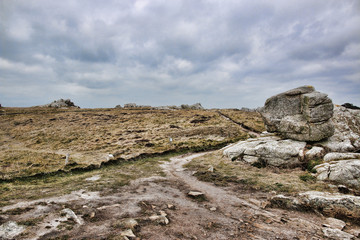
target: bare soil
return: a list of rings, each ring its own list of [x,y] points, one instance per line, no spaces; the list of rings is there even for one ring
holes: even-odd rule
[[[26,226],[26,230],[15,239],[126,239],[120,234],[128,228],[122,223],[128,218],[134,219],[140,224],[134,228],[133,232],[138,239],[293,239],[324,239],[321,228],[325,220],[323,216],[309,212],[297,212],[270,208],[266,206],[267,200],[271,193],[246,189],[237,184],[231,184],[225,187],[215,186],[214,184],[197,180],[191,171],[184,169],[183,165],[207,153],[198,153],[172,157],[170,162],[164,162],[161,166],[167,176],[155,176],[137,179],[125,186],[119,186],[114,192],[102,191],[92,192],[81,190],[57,197],[46,198],[29,201],[21,201],[1,208],[0,223],[12,220]],[[82,219],[83,225],[67,218],[60,212],[65,208],[71,208],[78,217]],[[149,216],[165,214],[170,223],[163,224],[150,220]],[[191,191],[197,191],[203,193],[202,197],[192,198],[187,194]],[[89,181],[97,182],[101,180],[98,175],[94,175]],[[357,226],[347,225],[348,230]]]

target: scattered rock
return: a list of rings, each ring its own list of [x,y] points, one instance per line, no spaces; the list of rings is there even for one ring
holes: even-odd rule
[[[169,221],[167,217],[166,216],[158,215],[152,215],[154,216],[150,216],[149,218],[151,221],[155,221],[160,224],[165,225],[169,224]]]
[[[189,196],[197,198],[196,197],[204,196],[205,195],[201,192],[195,191],[190,191],[188,194]]]
[[[25,231],[25,227],[22,226],[17,224],[15,221],[8,221],[0,226],[0,239],[13,239],[24,231]]]
[[[123,107],[120,105],[116,105],[115,108],[121,109]]]
[[[177,208],[172,204],[167,204],[167,208],[171,210],[175,210]]]
[[[133,230],[139,226],[138,222],[134,219],[130,218],[131,219],[127,219],[122,222],[122,226],[125,228],[127,228]]]
[[[346,225],[347,224],[343,221],[335,218],[327,218],[326,220],[326,224],[328,224],[330,228],[336,229],[343,230]]]
[[[214,167],[211,165],[208,169],[209,172],[214,172]]]
[[[216,207],[212,207],[208,210],[212,211],[216,211],[218,209]]]
[[[125,237],[136,238],[136,236],[131,229],[127,229],[127,230],[120,232],[120,235]]]
[[[333,125],[335,126],[335,131],[333,135],[327,139],[319,143],[323,146],[329,149],[333,152],[355,152],[360,150],[360,110],[354,110],[339,106],[334,106],[334,114],[332,118]]]
[[[99,175],[95,175],[91,177],[84,179],[87,181],[96,181],[100,179],[102,177]]]
[[[335,229],[326,227],[322,229],[322,231],[325,237],[335,240],[351,240],[355,238],[356,237],[348,233],[342,231],[338,229]]]
[[[76,215],[71,209],[67,208],[66,208],[61,211],[61,214],[65,214],[65,216],[69,219],[71,219],[77,223],[77,224],[82,225],[84,222],[81,218]]]
[[[70,99],[58,99],[60,100],[56,100],[49,104],[43,105],[43,107],[46,107],[61,108],[73,107],[80,108],[74,104]]]
[[[321,164],[314,167],[316,171],[316,175],[317,179],[322,181],[327,180],[333,181],[338,183],[358,188],[360,187],[360,159],[354,159],[352,160],[347,160],[333,161]]]
[[[260,111],[264,120],[268,132],[276,132],[283,136],[283,137],[301,141],[319,141],[333,135],[334,131],[334,127],[330,119],[333,114],[333,105],[331,100],[326,94],[318,92],[311,86],[305,86],[297,88],[281,93],[266,100],[265,105]]]

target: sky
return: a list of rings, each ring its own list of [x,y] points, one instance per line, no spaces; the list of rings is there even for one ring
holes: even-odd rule
[[[263,106],[267,98],[287,90],[304,85],[311,85],[321,92],[327,93],[334,103],[341,104],[348,102],[360,107],[360,0],[256,0],[252,1],[242,0],[81,0],[0,0],[0,105],[11,107],[25,107],[46,104],[60,98],[69,98],[77,105],[83,108],[113,107],[133,102],[142,105],[160,106],[200,103],[206,108],[254,108]]]

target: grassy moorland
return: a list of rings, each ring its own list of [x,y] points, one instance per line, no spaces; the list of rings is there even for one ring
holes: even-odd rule
[[[100,167],[103,163],[108,161],[108,155],[112,154],[117,161],[133,160],[139,158],[168,152],[192,150],[197,151],[216,148],[228,143],[249,137],[241,126],[223,117],[218,111],[204,110],[161,110],[139,109],[81,109],[27,108],[2,108],[0,119],[0,179],[6,180],[46,173],[51,173],[61,170],[83,169],[88,168],[92,169]],[[236,110],[221,110],[228,116],[243,124],[247,125],[256,131],[264,130],[260,115],[256,113],[249,113]],[[65,165],[66,154],[70,154],[68,164]],[[168,141],[172,137],[172,142]]]

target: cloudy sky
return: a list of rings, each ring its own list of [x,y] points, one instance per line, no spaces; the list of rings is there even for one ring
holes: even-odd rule
[[[304,85],[313,85],[317,90],[327,93],[337,105],[347,102],[360,106],[360,0],[256,0],[252,1],[240,0],[87,0],[80,1],[70,0],[53,1],[49,0],[0,0],[0,103],[4,106],[31,106],[45,104],[60,98],[69,98],[82,108],[109,107],[130,102],[151,106],[189,104],[200,102],[207,108],[234,108],[262,106],[268,97],[286,90]]]

